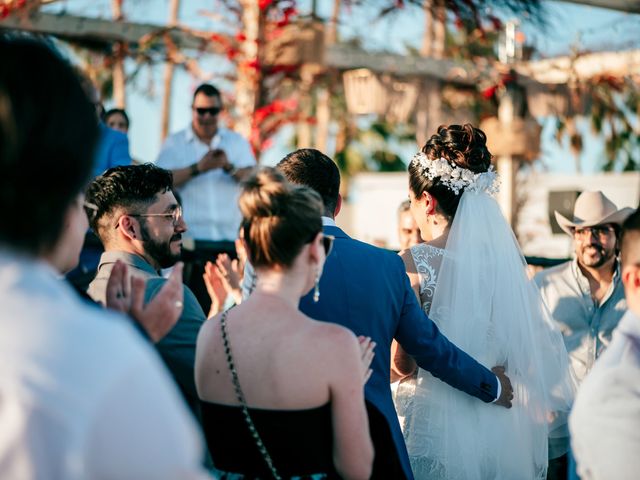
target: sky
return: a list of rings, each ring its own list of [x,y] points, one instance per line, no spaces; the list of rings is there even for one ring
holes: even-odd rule
[[[567,54],[575,47],[598,51],[640,48],[640,16],[598,8],[554,1],[544,1],[548,26],[544,29],[523,21],[521,27],[528,41],[534,44],[541,57],[550,57]],[[361,37],[367,49],[376,50],[386,49],[399,53],[404,52],[407,44],[419,48],[423,25],[420,9],[409,7],[390,18],[381,19],[377,18],[377,9],[366,7],[353,7],[344,15],[340,31],[340,38]],[[131,118],[130,143],[132,157],[142,161],[154,161],[161,146],[160,123],[162,80],[162,66],[151,68],[145,68],[132,84],[127,86],[127,110]],[[170,131],[174,132],[186,127],[190,121],[190,104],[192,92],[200,81],[178,69],[174,81],[171,105]],[[182,0],[179,21],[193,28],[215,31],[229,29],[222,19],[202,12],[220,11],[220,0]],[[553,139],[553,122],[547,119],[539,119],[543,125],[543,140],[540,167],[554,172],[571,173],[575,171],[575,160],[566,146],[558,145]],[[131,21],[160,24],[165,23],[168,13],[168,0],[124,0],[123,5],[126,18]],[[63,0],[48,7],[49,11],[111,18],[110,0]],[[585,173],[596,172],[603,161],[603,145],[595,137],[587,135],[581,161]],[[290,127],[276,137],[273,147],[262,154],[262,162],[267,165],[274,164],[291,149],[291,131]],[[228,65],[213,55],[201,58],[201,66],[212,74],[211,81],[225,89],[232,89],[231,85],[220,79]],[[332,0],[318,0],[319,15],[329,17]],[[310,2],[301,0],[298,4],[301,13],[308,12]],[[134,64],[130,61],[126,66],[128,73],[133,70]],[[108,108],[113,104],[107,100],[104,105]],[[587,131],[588,127],[584,121],[583,129]]]

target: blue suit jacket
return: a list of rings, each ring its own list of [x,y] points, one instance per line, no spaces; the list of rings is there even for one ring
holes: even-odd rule
[[[404,441],[392,399],[390,387],[390,348],[392,339],[396,339],[409,354],[413,356],[421,367],[452,386],[478,398],[485,402],[492,402],[497,397],[497,381],[496,376],[450,342],[423,312],[411,287],[401,258],[395,253],[352,239],[337,227],[325,226],[323,233],[336,236],[334,249],[326,261],[320,283],[320,299],[318,303],[313,302],[311,293],[301,300],[300,309],[314,319],[341,324],[352,330],[357,335],[370,336],[377,344],[372,365],[373,373],[365,388],[365,396],[387,419],[397,450],[399,458],[407,478],[413,478]]]

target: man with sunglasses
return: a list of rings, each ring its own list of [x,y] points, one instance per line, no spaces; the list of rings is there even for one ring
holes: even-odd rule
[[[182,215],[182,210],[172,190],[172,173],[150,164],[117,167],[110,169],[92,181],[87,190],[86,203],[91,206],[90,225],[103,243],[105,250],[100,259],[97,275],[90,285],[88,292],[93,299],[104,304],[106,300],[108,280],[118,260],[126,265],[130,274],[146,279],[144,300],[145,304],[156,295],[167,281],[160,273],[161,269],[173,266],[181,258],[182,235],[188,230]],[[177,307],[182,309],[182,313],[175,326],[155,346],[173,375],[187,402],[197,416],[199,410],[194,378],[195,347],[198,332],[206,317],[191,290],[184,285],[183,300]]]
[[[234,242],[241,217],[237,204],[239,189],[238,182],[244,179],[256,162],[249,143],[240,135],[219,125],[219,118],[223,107],[221,95],[217,88],[209,84],[202,84],[195,90],[192,105],[192,120],[190,126],[168,137],[163,146],[156,162],[158,166],[172,171],[174,186],[181,195],[185,217],[190,227],[190,235],[196,242],[190,257],[185,257],[185,278],[205,311],[209,311],[210,299],[202,278],[207,260],[214,261],[219,253],[228,253],[235,257]]]
[[[618,209],[615,204],[600,191],[586,191],[576,199],[572,221],[555,211],[555,217],[560,227],[572,237],[575,257],[569,261],[538,273],[534,278],[541,291],[544,300],[552,316],[561,330],[576,378],[580,382],[591,369],[598,358],[609,344],[613,332],[627,308],[620,272],[618,257],[618,240],[621,224],[634,210],[630,208]],[[549,478],[565,478],[566,460],[563,456],[550,464]],[[550,444],[550,458],[554,458],[554,450],[567,448],[560,445],[555,446],[552,438]],[[553,473],[555,468],[562,471],[558,474]]]

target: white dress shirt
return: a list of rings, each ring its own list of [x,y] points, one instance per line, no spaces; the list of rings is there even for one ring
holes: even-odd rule
[[[36,479],[160,479],[207,478],[201,469],[202,441],[192,418],[158,356],[122,316],[109,313],[81,299],[49,266],[7,251],[0,251],[0,435],[0,478],[25,480]]]
[[[612,341],[605,352],[599,358],[580,386],[569,422],[572,438],[572,446],[577,463],[577,470],[582,480],[628,480],[640,478],[640,318],[629,310],[622,319],[613,334]]]
[[[189,230],[187,235],[195,239],[213,241],[236,239],[241,220],[241,216],[237,203],[240,189],[236,180],[221,169],[215,169],[203,173],[189,180],[177,190],[181,195],[185,221]],[[172,170],[188,167],[197,162],[210,150],[223,149],[230,163],[237,169],[256,166],[256,162],[249,143],[240,135],[228,129],[220,128],[209,144],[203,143],[195,134],[191,126],[168,137],[163,145],[155,165]]]

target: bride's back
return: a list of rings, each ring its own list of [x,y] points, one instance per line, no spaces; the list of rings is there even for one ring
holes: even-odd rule
[[[509,411],[475,402],[421,369],[412,388],[400,390],[396,402],[404,420],[405,439],[416,478],[541,479],[547,474],[547,416],[558,411],[568,411],[572,394],[567,354],[559,334],[547,320],[540,296],[526,276],[524,261],[515,238],[492,194],[496,193],[497,179],[490,165],[491,156],[486,147],[484,134],[470,125],[440,127],[409,166],[411,209],[420,215],[416,220],[423,232],[439,224],[443,251],[428,245],[412,247],[411,257],[404,256],[414,271],[409,274],[425,309],[450,340],[487,367],[504,366],[514,388],[513,408]],[[432,238],[429,230],[423,237]]]

